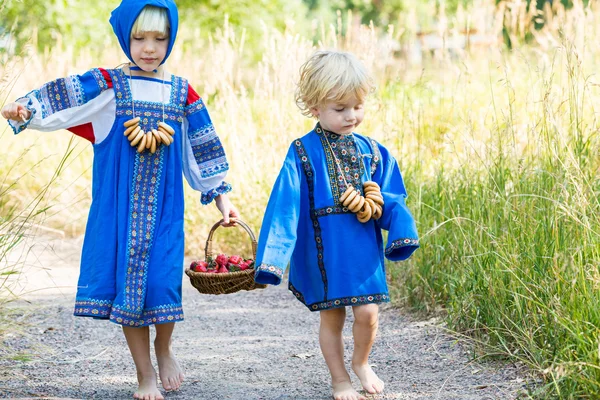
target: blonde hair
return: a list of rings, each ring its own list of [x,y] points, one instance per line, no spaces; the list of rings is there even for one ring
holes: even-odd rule
[[[313,116],[312,109],[330,102],[341,102],[353,96],[362,101],[374,90],[374,84],[364,65],[351,53],[336,51],[318,51],[309,58],[300,68],[300,79],[296,90],[295,101],[304,116]]]
[[[164,35],[168,35],[170,27],[166,8],[162,8],[153,6],[145,6],[137,18],[131,30],[131,36],[145,32],[159,32]]]

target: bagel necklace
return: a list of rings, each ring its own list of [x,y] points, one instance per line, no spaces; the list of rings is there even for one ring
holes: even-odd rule
[[[362,223],[365,223],[371,219],[378,220],[381,216],[384,203],[379,185],[373,181],[367,181],[363,183],[363,191],[365,195],[361,195],[360,191],[356,190],[353,185],[349,184],[343,172],[339,161],[330,143],[326,134],[324,136],[342,177],[347,188],[345,192],[340,196],[339,201],[341,205],[356,214],[357,219]],[[362,157],[359,157],[360,162],[362,162]]]
[[[162,108],[162,121],[159,121],[156,129],[152,129],[146,132],[143,131],[140,125],[141,117],[135,117],[135,111],[133,87],[133,82],[131,72],[131,68],[129,65],[129,72],[131,95],[132,114],[134,117],[124,123],[125,130],[124,134],[129,141],[132,147],[137,146],[137,152],[142,153],[148,149],[153,155],[157,150],[161,144],[168,146],[174,142],[173,136],[175,132],[173,128],[164,122],[165,113],[164,90],[161,97]],[[164,68],[163,70],[162,81],[164,81]]]

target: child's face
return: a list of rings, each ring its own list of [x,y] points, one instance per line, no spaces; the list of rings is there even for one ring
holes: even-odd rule
[[[158,68],[164,59],[168,48],[169,36],[159,32],[141,32],[139,33],[133,34],[130,40],[130,46],[131,56],[136,65],[144,71],[149,72]]]
[[[314,116],[318,118],[323,129],[334,132],[341,135],[346,135],[351,134],[356,127],[362,122],[364,115],[364,109],[362,101],[353,96],[341,102],[328,102],[311,110]]]

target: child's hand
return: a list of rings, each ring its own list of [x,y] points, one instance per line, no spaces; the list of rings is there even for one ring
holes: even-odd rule
[[[235,219],[239,218],[239,213],[235,207],[231,203],[229,199],[226,194],[221,194],[215,198],[215,203],[217,207],[222,214],[224,222],[223,221],[222,226],[229,227],[235,225]]]
[[[7,104],[3,107],[1,111],[1,115],[6,119],[27,121],[31,116],[31,112],[25,108],[22,104],[14,102]]]

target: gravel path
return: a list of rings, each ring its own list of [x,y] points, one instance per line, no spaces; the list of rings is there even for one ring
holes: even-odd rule
[[[330,399],[328,374],[318,344],[318,314],[309,312],[284,286],[220,296],[201,295],[193,289],[184,274],[184,308],[186,321],[177,325],[174,336],[174,351],[186,373],[186,381],[179,392],[167,394],[166,399],[220,399],[309,400]],[[71,317],[81,241],[53,240],[40,241],[33,249],[35,267],[24,269],[22,289],[34,292],[23,295],[23,299],[11,305],[18,319],[28,324],[22,331],[4,337],[4,346],[9,346],[12,353],[26,354],[28,359],[10,360],[0,356],[0,398],[129,399],[135,386],[135,371],[120,328],[111,322]],[[382,306],[380,328],[371,359],[374,369],[386,383],[385,393],[372,399],[514,399],[525,384],[513,368],[474,363],[463,345],[444,333],[437,320],[417,321],[391,306]],[[349,312],[345,332],[347,356],[351,354],[351,312]]]

